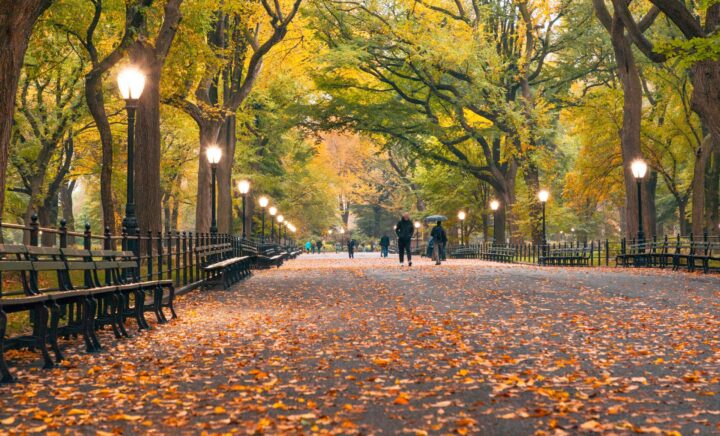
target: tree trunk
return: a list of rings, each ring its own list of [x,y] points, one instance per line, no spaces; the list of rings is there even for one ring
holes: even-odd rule
[[[113,163],[113,139],[111,129],[105,109],[101,73],[90,74],[86,77],[85,90],[86,103],[98,130],[100,138],[102,153],[100,179],[100,188],[101,204],[103,219],[103,226],[109,230],[113,235],[116,231],[116,207],[113,195],[112,181]]]
[[[699,169],[695,171],[693,199],[693,233],[700,234],[706,230],[713,232],[718,232],[718,212],[717,187],[715,187],[717,179],[713,174],[713,155],[720,146],[720,61],[714,60],[703,60],[693,65],[691,75],[693,90],[691,102],[692,108],[700,117],[709,135],[708,143],[701,146],[701,154],[696,161],[696,165],[704,162],[704,169]],[[708,175],[713,175],[715,181],[704,180],[700,181],[700,172],[702,172],[702,178],[706,179]],[[712,204],[708,204],[706,200],[709,200]],[[703,209],[699,208],[702,202]]]
[[[705,227],[706,189],[706,175],[712,150],[712,139],[708,134],[704,139],[701,145],[698,149],[695,155],[694,171],[692,184],[693,188],[692,195],[692,214],[691,218],[692,224],[692,232],[695,234],[702,234]]]
[[[529,212],[531,227],[531,239],[536,245],[542,242],[542,230],[541,213],[542,207],[536,195],[532,195],[530,199]],[[526,185],[530,193],[536,193],[540,191],[539,175],[539,171],[537,166],[534,162],[528,161],[524,168],[523,174]]]
[[[58,220],[58,193],[54,192],[44,199],[43,203],[38,209],[38,222],[41,227],[56,228]],[[41,239],[42,246],[54,246],[58,244],[58,235],[55,233],[43,232]]]
[[[616,60],[618,76],[622,84],[624,101],[623,106],[623,122],[620,132],[626,203],[625,207],[626,237],[633,238],[637,236],[638,228],[637,183],[631,171],[630,164],[634,160],[642,157],[640,146],[642,103],[642,88],[630,41],[626,38],[621,20],[616,15],[612,21],[611,38]]]
[[[642,200],[643,214],[643,223],[647,239],[651,238],[659,234],[657,227],[657,213],[655,201],[656,197],[657,182],[658,178],[657,172],[653,171],[649,171],[646,177],[646,181],[643,185],[643,195]]]
[[[18,83],[25,54],[30,36],[35,23],[40,16],[51,4],[51,0],[24,0],[19,2],[14,0],[0,0],[0,218],[3,215],[6,183],[6,173],[8,161],[8,149],[10,141]]]
[[[217,217],[219,233],[232,233],[232,195],[233,191],[232,180],[232,171],[234,164],[234,159],[236,143],[236,116],[228,116],[220,131],[218,144],[223,151],[223,155],[218,167],[217,173],[218,179],[218,193],[217,198],[218,202]]]
[[[714,143],[711,155],[711,160],[708,166],[708,171],[705,182],[706,205],[705,212],[705,221],[707,225],[708,232],[711,234],[720,234],[720,144]]]
[[[136,207],[136,211],[140,233],[144,235],[149,229],[154,234],[162,230],[161,210],[160,162],[161,158],[160,107],[160,86],[162,63],[157,61],[153,47],[139,42],[133,46],[130,54],[134,64],[138,66],[146,75],[145,87],[141,96],[136,117],[134,166],[135,174],[134,194]]]
[[[66,224],[66,228],[70,231],[75,231],[75,223],[73,207],[73,200],[72,195],[76,186],[76,180],[71,181],[62,185],[59,192],[60,205],[62,210],[62,217]],[[74,244],[75,240],[73,236],[68,236],[68,245],[72,246]]]
[[[196,204],[196,231],[202,233],[206,233],[210,231],[211,217],[211,170],[206,155],[206,150],[209,145],[216,144],[222,123],[210,121],[205,121],[200,124],[200,143],[198,176]]]

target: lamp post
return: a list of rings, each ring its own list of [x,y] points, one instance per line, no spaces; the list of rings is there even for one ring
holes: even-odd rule
[[[466,214],[463,210],[458,213],[458,218],[460,221],[460,241],[461,245],[465,245],[464,226],[464,222],[466,218]]]
[[[343,228],[340,229],[341,237],[341,252],[345,245],[345,241],[344,239],[345,229]]]
[[[497,200],[492,200],[490,203],[490,207],[493,212],[493,236],[492,245],[495,246],[496,244],[497,235],[495,233],[495,215],[497,212],[500,206],[500,202]],[[500,235],[502,239],[500,239],[504,241],[504,235]]]
[[[127,143],[127,192],[125,213],[125,217],[122,224],[125,228],[128,236],[131,237],[128,241],[128,249],[137,254],[139,246],[138,241],[135,237],[138,236],[138,224],[135,212],[134,195],[134,155],[135,115],[145,83],[145,76],[137,67],[127,67],[120,72],[117,79],[120,92],[125,102],[128,116]]]
[[[571,235],[572,241],[570,242],[578,243],[577,239],[575,235],[575,229],[573,226],[571,229]]]
[[[278,226],[278,243],[281,244],[282,244],[282,231],[284,219],[284,217],[283,215],[279,215],[277,216]]]
[[[638,222],[637,243],[640,244],[644,243],[645,238],[643,226],[642,203],[642,181],[646,174],[647,170],[647,165],[642,159],[637,159],[631,163],[631,170],[637,182],[637,196],[638,218]]]
[[[273,242],[275,241],[274,222],[274,218],[277,213],[277,208],[273,206],[269,208],[269,212],[271,217],[270,222],[271,220],[271,236],[270,241]]]
[[[419,244],[420,240],[419,238],[420,234],[419,230],[421,226],[421,224],[419,221],[415,221],[414,223],[416,239],[416,248],[419,252],[420,248]]]
[[[210,234],[217,234],[216,209],[216,173],[218,164],[222,156],[222,150],[216,145],[211,145],[206,150],[206,155],[211,167],[211,218]]]
[[[265,241],[265,210],[269,203],[269,199],[267,197],[263,196],[259,198],[259,204],[262,210],[262,214],[261,241],[263,244]]]
[[[543,255],[547,255],[547,249],[546,226],[546,204],[549,198],[550,193],[546,190],[541,190],[538,194],[538,198],[542,205],[542,249]]]
[[[250,182],[246,180],[243,180],[238,183],[238,190],[242,196],[242,239],[245,240],[247,235],[246,230],[246,209],[247,195],[250,189]]]

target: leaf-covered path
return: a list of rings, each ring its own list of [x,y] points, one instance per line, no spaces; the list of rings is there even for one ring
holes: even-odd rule
[[[180,299],[178,319],[118,343],[104,332],[105,352],[93,355],[68,350],[66,366],[48,371],[39,370],[35,354],[8,352],[19,383],[1,387],[0,431],[155,432],[388,433],[562,434],[583,431],[707,434],[720,432],[720,283],[719,277],[652,271],[542,268],[491,264],[474,261],[453,261],[439,267],[423,262],[401,270],[393,260],[306,255],[276,270],[262,271],[228,291],[194,292]],[[64,344],[75,349],[80,340]]]

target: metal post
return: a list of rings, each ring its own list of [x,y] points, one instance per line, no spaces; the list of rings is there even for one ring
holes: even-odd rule
[[[138,245],[136,237],[138,234],[138,224],[135,212],[134,195],[134,143],[135,117],[137,106],[137,100],[126,100],[126,108],[128,116],[127,159],[127,179],[126,190],[127,188],[126,199],[125,217],[121,226],[125,228],[129,238],[127,246],[128,251],[138,254]]]
[[[274,215],[271,219],[271,236],[270,240],[272,244],[273,243],[275,242],[275,238],[274,225],[275,219]]]
[[[547,256],[547,248],[546,227],[546,203],[542,201],[542,252],[543,256]]]
[[[642,193],[641,184],[641,179],[637,179],[637,185],[638,207],[638,227],[637,240],[638,244],[644,243],[645,237],[643,227],[642,202],[642,198],[641,197]]]
[[[246,232],[246,210],[247,194],[243,194],[242,201],[242,239],[245,240],[247,235]]]
[[[210,231],[214,236],[217,232],[216,211],[216,174],[217,164],[211,164],[211,192],[211,224]]]
[[[261,240],[263,244],[265,241],[265,209],[263,206],[262,211],[262,229]]]

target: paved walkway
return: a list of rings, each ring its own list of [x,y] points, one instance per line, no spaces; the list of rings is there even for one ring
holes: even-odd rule
[[[118,343],[104,333],[105,352],[93,356],[69,351],[67,367],[49,371],[38,370],[34,354],[10,352],[12,365],[21,382],[0,388],[0,431],[157,432],[375,433],[560,434],[580,432],[686,434],[720,433],[720,277],[653,271],[539,268],[454,260],[437,268],[423,260],[411,268],[400,269],[395,259],[383,260],[359,254],[354,261],[339,255],[305,255],[279,269],[259,272],[230,291],[195,292],[181,298],[178,320]]]

